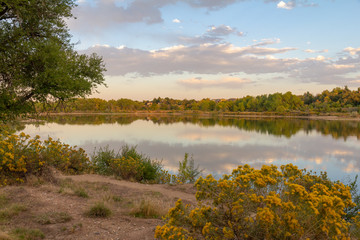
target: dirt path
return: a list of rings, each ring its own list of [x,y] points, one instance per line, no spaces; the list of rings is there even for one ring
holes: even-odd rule
[[[22,210],[5,221],[0,221],[0,236],[4,238],[13,239],[11,233],[15,228],[38,229],[45,234],[45,239],[68,239],[91,240],[99,239],[138,240],[154,239],[154,233],[156,226],[162,224],[162,220],[158,218],[149,219],[134,217],[133,210],[138,208],[141,201],[146,201],[150,203],[152,208],[164,214],[173,206],[177,199],[181,199],[186,203],[195,204],[195,190],[193,186],[187,185],[170,186],[157,184],[153,185],[122,181],[107,177],[96,175],[63,176],[58,173],[56,184],[40,183],[36,180],[26,185],[0,188],[0,196],[7,199],[6,204],[0,207],[0,211],[12,209],[16,206],[22,206]],[[113,212],[109,218],[91,218],[85,214],[94,204],[102,201]]]
[[[181,199],[190,203],[195,203],[195,195],[194,189],[192,189],[190,185],[174,186],[170,186],[162,184],[143,184],[135,182],[131,182],[113,179],[105,176],[89,174],[82,175],[66,176],[61,176],[62,179],[66,178],[70,178],[77,182],[90,182],[95,183],[97,182],[113,184],[117,186],[127,188],[138,191],[142,192],[151,191],[159,192],[165,196],[169,198],[177,199]]]

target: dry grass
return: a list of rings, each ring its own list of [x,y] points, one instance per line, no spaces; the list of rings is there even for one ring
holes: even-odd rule
[[[0,222],[8,221],[9,220],[14,216],[18,215],[19,213],[27,210],[27,207],[22,204],[19,204],[15,203],[4,207],[0,210]]]
[[[9,235],[5,233],[0,231],[0,240],[11,240],[10,236]]]
[[[164,200],[157,198],[153,198],[147,197],[139,201],[135,201],[134,206],[131,210],[130,215],[141,218],[160,218],[166,215],[170,207],[171,207],[169,203],[164,201]]]

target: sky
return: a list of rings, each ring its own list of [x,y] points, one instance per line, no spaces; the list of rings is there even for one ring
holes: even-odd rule
[[[288,0],[284,1],[272,0],[78,0],[73,12],[74,18],[67,21],[75,48],[80,53],[90,54],[95,53],[102,56],[107,69],[105,76],[107,87],[100,86],[92,96],[108,100],[126,98],[137,100],[151,100],[158,97],[167,97],[177,99],[197,99],[239,98],[249,95],[253,96],[278,92],[284,93],[290,91],[295,94],[302,94],[308,91],[314,94],[320,93],[324,90],[347,86],[351,89],[360,88],[360,0]]]

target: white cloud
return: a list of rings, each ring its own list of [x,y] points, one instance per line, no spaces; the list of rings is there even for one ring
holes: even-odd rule
[[[295,61],[291,59],[277,59],[265,58],[264,56],[278,53],[282,53],[294,50],[291,48],[277,48],[254,47],[250,46],[244,47],[236,47],[230,44],[203,44],[192,46],[177,46],[169,48],[149,51],[124,47],[120,49],[109,47],[95,46],[84,52],[96,52],[103,57],[108,69],[107,74],[112,75],[124,75],[132,73],[136,73],[143,76],[168,74],[173,73],[185,73],[185,72],[202,74],[233,73],[241,72],[250,73],[264,73],[283,72]]]
[[[289,10],[293,9],[296,5],[295,1],[290,1],[287,3],[283,2],[285,1],[281,1],[277,4],[277,8],[280,8]]]
[[[176,18],[171,21],[174,23],[180,23],[182,22],[178,19]]]
[[[85,0],[78,0],[78,6],[73,10],[73,14],[78,20],[70,19],[68,23],[71,29],[74,30],[88,31],[93,32],[95,27],[96,28],[101,30],[107,27],[111,27],[117,24],[121,24],[143,22],[147,24],[154,24],[163,22],[161,10],[164,6],[173,5],[179,2],[183,2],[194,8],[204,8],[211,11],[215,11],[238,2],[251,1],[249,0],[195,0],[131,0],[125,0],[121,1],[115,0],[95,0],[91,1]],[[315,6],[315,4],[308,4],[306,0],[293,0],[286,3],[282,0],[277,4],[278,8],[291,9],[298,5],[306,7]],[[263,0],[263,2],[274,2],[278,0]],[[241,32],[236,33],[241,36]]]
[[[360,55],[360,48],[359,48],[348,47],[344,49],[344,52],[348,52],[349,54],[353,56],[356,55]]]
[[[274,44],[277,44],[281,42],[279,38],[274,38],[276,39],[262,39],[259,41],[257,40],[253,40],[253,42],[256,42],[251,46],[262,46]]]
[[[249,83],[253,82],[252,81],[248,79],[244,79],[236,77],[232,77],[228,76],[230,77],[225,77],[218,80],[208,80],[200,78],[194,78],[182,80],[178,81],[178,85],[179,84],[186,87],[193,88],[222,88],[231,88],[229,89],[238,88],[242,88],[244,84]]]
[[[229,44],[200,44],[191,46],[181,45],[149,51],[125,47],[118,48],[98,45],[88,49],[85,53],[90,53],[95,52],[104,57],[107,69],[107,74],[111,76],[124,76],[128,74],[135,74],[136,77],[147,76],[188,73],[193,74],[277,74],[281,74],[290,79],[296,79],[303,82],[313,82],[327,84],[339,84],[344,85],[352,83],[355,84],[359,77],[353,77],[354,74],[359,75],[360,63],[360,55],[352,55],[344,59],[340,56],[338,60],[324,57],[320,55],[315,58],[306,58],[306,59],[274,57],[274,54],[285,53],[296,49],[294,48],[273,48],[262,46],[248,46],[240,47]],[[187,80],[181,83],[191,85],[199,88],[203,86],[217,86],[215,82],[196,79]],[[230,80],[226,83],[225,79],[221,79],[225,86],[236,85],[241,85],[241,81]]]
[[[237,31],[237,29],[223,24],[222,25],[216,26],[210,26],[206,33],[194,37],[182,36],[178,37],[178,41],[185,44],[198,44],[217,43],[224,42],[224,38],[229,35],[234,34],[238,36],[243,36],[244,34],[243,32]]]
[[[242,32],[238,32],[236,29],[229,26],[223,24],[223,25],[216,26],[212,26],[207,30],[208,34],[213,35],[220,36],[224,36],[232,34],[236,34],[240,36],[244,35],[243,34]]]
[[[338,70],[343,69],[354,69],[355,67],[355,65],[351,65],[337,64],[333,64],[328,66],[329,68],[340,69]]]
[[[307,49],[305,50],[304,51],[304,52],[311,53],[324,53],[328,52],[328,49],[319,50]]]

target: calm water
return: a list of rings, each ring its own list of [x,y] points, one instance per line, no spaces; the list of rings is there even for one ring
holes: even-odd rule
[[[118,149],[125,144],[136,145],[138,150],[153,158],[161,160],[166,169],[177,170],[178,162],[183,159],[185,153],[192,155],[196,163],[208,173],[212,173],[218,176],[224,173],[229,173],[239,165],[248,164],[258,169],[264,164],[271,164],[280,165],[290,163],[309,170],[320,171],[327,171],[329,176],[335,180],[344,180],[348,176],[353,177],[360,172],[360,122],[342,121],[291,120],[283,119],[251,119],[227,118],[175,117],[146,117],[118,115],[114,116],[98,115],[94,116],[60,116],[48,118],[45,123],[37,124],[26,124],[23,131],[33,136],[38,134],[44,139],[48,137],[59,138],[64,142],[84,148],[91,155],[95,147],[108,146],[114,149]]]

